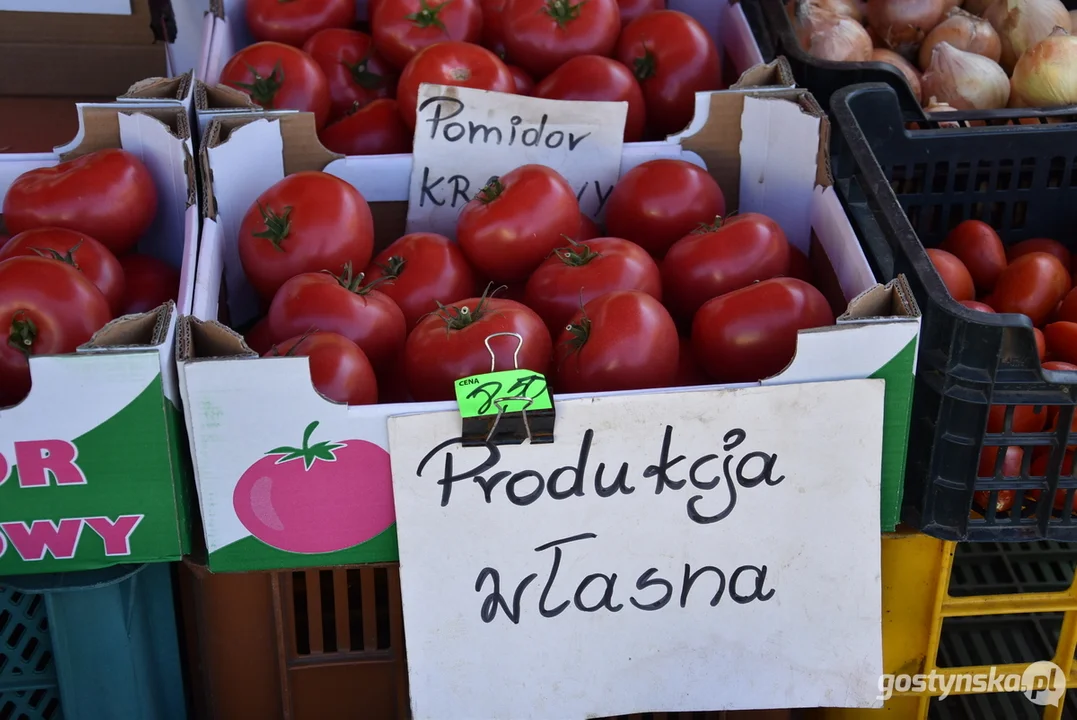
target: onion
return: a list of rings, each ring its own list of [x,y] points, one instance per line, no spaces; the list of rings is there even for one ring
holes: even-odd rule
[[[1048,36],[1056,26],[1061,27],[1067,32],[1073,30],[1069,12],[1060,0],[995,0],[984,13],[984,17],[988,20],[999,34],[1002,49],[1000,64],[1008,71],[1012,71],[1019,57],[1030,47]]]
[[[1057,107],[1077,104],[1077,38],[1058,28],[1046,38],[1030,48],[1019,59],[1014,70],[1012,81],[1013,92],[1025,107]]]
[[[946,42],[940,42],[934,49],[930,65],[922,77],[922,90],[925,96],[933,96],[959,110],[982,110],[1002,108],[1006,106],[1010,93],[1010,80],[999,65],[988,58],[958,49]]]
[[[871,39],[862,25],[851,18],[815,8],[808,4],[798,5],[796,22],[797,37],[806,51],[814,57],[826,60],[860,62],[869,60],[872,52]]]
[[[944,0],[868,0],[867,11],[868,23],[889,48],[909,57],[913,57],[917,47],[927,34],[939,23],[949,6]]]
[[[944,102],[940,102],[936,97],[931,96],[923,110],[930,116],[935,113],[950,112],[957,112],[957,109]],[[938,123],[940,128],[956,128],[961,126],[958,122],[948,121]]]
[[[954,8],[958,8],[962,6],[963,0],[944,0],[943,4],[944,8],[943,14],[945,14]]]
[[[1069,12],[1071,20],[1071,33],[1073,28],[1073,27],[1077,27],[1077,10],[1071,10]]]
[[[851,18],[859,22],[863,20],[861,4],[858,0],[790,0],[787,5],[787,12],[791,20],[795,23],[797,15],[804,13],[803,6],[809,6],[814,10],[821,10]]]
[[[987,8],[996,0],[966,0],[961,6],[968,12],[982,17]]]
[[[921,87],[920,74],[915,67],[901,56],[892,51],[884,49],[877,49],[872,52],[871,60],[890,64],[899,70],[904,76],[912,92],[918,103],[921,103]]]
[[[944,20],[929,33],[920,47],[919,56],[919,65],[921,69],[926,69],[930,63],[933,49],[940,42],[944,41],[959,49],[985,56],[996,62],[1000,60],[1001,46],[999,36],[991,24],[986,20],[955,7]]]

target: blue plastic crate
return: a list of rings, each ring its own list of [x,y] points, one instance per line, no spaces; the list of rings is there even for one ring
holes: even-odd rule
[[[186,714],[170,565],[150,564],[76,573],[0,578],[0,720],[186,720]]]

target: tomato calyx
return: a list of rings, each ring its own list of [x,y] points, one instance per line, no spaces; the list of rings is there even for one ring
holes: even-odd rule
[[[52,248],[29,248],[34,252],[41,257],[63,262],[77,269],[81,269],[74,258],[74,254],[83,243],[80,239],[76,244],[69,248],[67,252],[62,254],[58,251]]]
[[[407,15],[404,17],[422,29],[426,29],[434,26],[443,32],[447,32],[447,28],[441,20],[439,16],[440,11],[452,0],[446,0],[440,5],[432,7],[428,4],[428,0],[419,0],[420,8],[417,12]]]
[[[351,262],[344,263],[343,271],[339,276],[329,271],[322,271],[328,273],[337,280],[340,286],[353,293],[363,296],[367,294],[381,284],[392,278],[383,276],[363,285],[365,273],[353,273]]]
[[[494,201],[504,192],[505,188],[499,177],[494,176],[490,178],[485,186],[480,190],[476,196],[483,204],[488,204]]]
[[[657,74],[657,59],[653,52],[645,45],[643,46],[644,56],[635,58],[633,62],[633,73],[638,81],[642,82],[653,77]]]
[[[258,208],[266,228],[264,231],[253,233],[253,237],[263,238],[269,240],[277,251],[283,252],[282,243],[288,236],[290,232],[290,215],[293,208],[287,205],[279,214],[271,208],[266,208],[258,202]]]
[[[250,64],[245,65],[255,80],[250,83],[235,83],[235,86],[245,90],[253,101],[262,107],[271,107],[276,94],[284,83],[284,73],[280,62],[278,61],[269,76],[261,76]]]
[[[602,256],[601,252],[596,252],[586,245],[565,236],[571,245],[566,247],[558,248],[555,252],[559,260],[566,265],[572,267],[577,267],[585,265]]]
[[[381,88],[385,85],[385,80],[383,76],[368,69],[369,59],[369,55],[358,62],[352,64],[345,62],[340,63],[348,70],[353,81],[360,87],[367,90],[373,90]],[[354,108],[351,112],[359,110],[356,102]]]
[[[580,351],[587,342],[591,331],[592,324],[585,312],[578,323],[569,324],[566,328],[569,332],[571,336],[565,343],[569,349],[569,354]]]
[[[464,306],[447,306],[436,300],[437,309],[436,313],[446,324],[446,331],[461,330],[482,319],[489,310],[489,302],[492,298],[494,293],[501,288],[492,289],[492,282],[483,293],[474,309]]]
[[[733,213],[731,213],[725,217],[721,216],[716,216],[713,223],[701,223],[693,230],[691,234],[696,235],[700,235],[715,232],[724,226]]]
[[[577,19],[581,9],[589,0],[581,0],[573,5],[570,0],[548,0],[544,8],[544,12],[555,21],[559,29],[564,29],[567,23]]]
[[[337,459],[334,451],[344,448],[345,444],[324,441],[310,446],[310,439],[313,432],[319,424],[319,421],[314,421],[307,426],[304,433],[301,447],[282,446],[269,451],[264,455],[269,456],[277,455],[282,456],[274,462],[278,465],[297,460],[302,460],[307,471],[319,460],[334,463]]]
[[[25,311],[21,310],[14,313],[8,337],[8,345],[18,351],[29,357],[33,343],[37,337],[38,331],[36,324]]]
[[[394,280],[399,278],[407,264],[407,258],[400,256],[392,256],[383,264],[377,266],[383,271],[385,280]]]

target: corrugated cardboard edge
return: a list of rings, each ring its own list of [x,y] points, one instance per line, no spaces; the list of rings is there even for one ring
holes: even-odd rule
[[[261,111],[262,109],[252,101],[248,95],[240,90],[221,84],[210,85],[198,80],[195,85],[194,102],[196,111],[225,110],[246,110]]]
[[[922,316],[905,275],[900,275],[884,285],[880,284],[870,288],[851,300],[845,313],[837,318],[837,324],[853,324],[868,321],[883,321],[899,318],[916,319]]]
[[[216,320],[202,320],[189,316],[182,316],[177,331],[177,362],[187,362],[201,360],[217,360],[235,358],[258,358],[258,354],[248,347],[241,335]]]
[[[88,342],[78,348],[79,352],[104,349],[112,349],[125,350],[137,348],[154,348],[166,340],[171,319],[177,311],[175,303],[170,300],[155,309],[145,313],[123,316],[112,320],[95,333]]]
[[[140,100],[147,99],[160,99],[182,101],[187,95],[193,80],[193,72],[188,72],[177,77],[169,78],[148,78],[134,84],[123,94],[117,97],[120,101],[136,99]]]
[[[791,89],[795,87],[795,78],[787,59],[783,56],[779,56],[771,62],[754,66],[743,72],[737,82],[730,86],[729,90],[741,90],[750,88],[769,87],[777,87]]]

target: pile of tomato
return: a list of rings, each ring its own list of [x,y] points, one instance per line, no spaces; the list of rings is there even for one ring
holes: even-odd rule
[[[978,220],[966,220],[955,227],[938,248],[926,251],[952,297],[965,307],[982,313],[1012,313],[1025,315],[1032,322],[1038,356],[1043,368],[1058,371],[1077,371],[1077,262],[1065,245],[1051,238],[1033,238],[1005,247],[996,231],[990,225]],[[1016,406],[1007,427],[1005,405],[994,405],[990,410],[987,429],[991,433],[1031,433],[1058,429],[1059,406]],[[982,452],[978,472],[981,477],[1021,477],[1025,451],[1021,446],[1007,446],[1001,459],[998,447],[985,447]],[[1032,450],[1028,472],[1032,477],[1045,475],[1051,447],[1039,446]],[[1014,506],[1016,490],[999,490],[995,505],[996,512],[1007,512]],[[1063,473],[1069,474],[1073,467],[1074,445],[1064,453]],[[1056,511],[1064,508],[1066,492],[1058,491],[1054,503]],[[983,506],[989,503],[990,493],[976,492],[976,502]],[[1076,414],[1070,432],[1077,432]],[[1030,497],[1038,499],[1039,491],[1030,491]],[[1076,495],[1073,504],[1077,512]]]
[[[755,212],[725,216],[724,192],[705,170],[682,160],[660,159],[638,165],[623,176],[608,197],[605,231],[581,213],[573,188],[554,169],[528,164],[492,180],[461,211],[453,239],[420,231],[400,237],[374,256],[374,229],[370,209],[361,194],[345,181],[321,172],[299,172],[286,177],[257,198],[242,220],[237,245],[245,275],[268,311],[245,334],[249,347],[266,356],[308,356],[314,387],[328,399],[352,405],[380,402],[452,400],[457,379],[494,370],[524,368],[545,374],[555,392],[599,392],[757,381],[780,372],[794,356],[798,330],[833,325],[835,316],[823,294],[812,285],[810,264],[773,219]]]
[[[3,201],[3,222],[11,237],[0,236],[0,408],[23,401],[32,386],[28,359],[32,356],[72,353],[115,317],[150,311],[178,294],[179,272],[159,259],[133,251],[155,218],[158,201],[151,174],[137,157],[121,149],[106,149],[50,167],[29,171],[15,180]]]
[[[684,129],[692,119],[696,92],[720,89],[720,56],[707,31],[688,14],[665,9],[665,0],[369,0],[369,33],[356,28],[356,0],[247,0],[246,19],[256,43],[237,52],[222,69],[220,83],[245,91],[256,104],[269,109],[289,109],[313,112],[323,145],[347,156],[410,152],[419,85],[429,83],[466,87],[552,99],[628,102],[625,142],[662,137]]]

